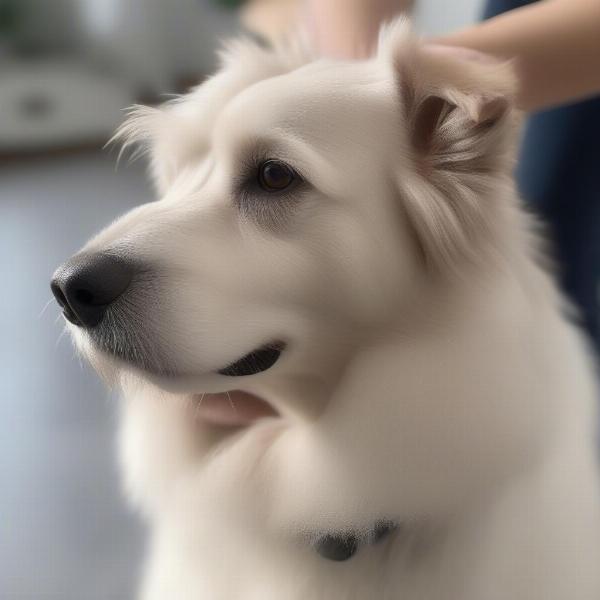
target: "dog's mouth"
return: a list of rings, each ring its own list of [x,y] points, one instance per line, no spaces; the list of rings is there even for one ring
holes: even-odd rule
[[[93,346],[105,354],[137,368],[152,376],[171,381],[195,379],[203,374],[199,373],[181,371],[168,363],[157,349],[148,345],[147,336],[141,335],[137,332],[130,333],[120,328],[100,327],[86,331]],[[220,368],[213,369],[212,374],[229,377],[239,377],[256,375],[272,368],[279,360],[287,345],[280,341],[273,341],[256,348],[234,361]]]
[[[194,395],[194,402],[193,409],[195,418],[208,424],[226,427],[242,427],[250,425],[260,419],[267,417],[276,417],[280,416],[277,410],[264,399],[254,394],[240,390],[234,390],[218,393],[204,393]]]
[[[279,359],[285,347],[282,342],[275,342],[256,349],[234,362],[218,371],[219,374],[232,377],[255,375],[271,368]]]
[[[261,418],[279,416],[278,411],[264,399],[254,394],[238,389],[224,392],[195,394],[194,399],[196,400],[194,408],[195,417],[205,422],[215,425],[234,427],[246,426]],[[217,371],[218,374],[230,377],[252,376],[270,369],[279,359],[285,347],[283,342],[274,342],[258,348],[225,367]]]
[[[252,377],[271,369],[279,360],[287,346],[284,342],[275,340],[257,347],[233,362],[209,372],[199,373],[188,373],[166,368],[157,361],[147,360],[142,349],[128,347],[130,338],[123,339],[121,343],[114,343],[118,338],[114,336],[92,336],[92,340],[99,349],[105,353],[135,367],[145,373],[154,384],[169,392],[184,394],[192,397],[194,416],[198,419],[209,424],[230,427],[239,427],[246,426],[261,418],[279,416],[279,412],[266,400],[253,393],[238,388],[230,389],[224,382],[230,378]],[[204,388],[209,390],[200,392]]]

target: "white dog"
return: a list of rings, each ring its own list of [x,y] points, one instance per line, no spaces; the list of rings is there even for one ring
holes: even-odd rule
[[[594,440],[596,388],[582,338],[564,316],[564,302],[538,261],[537,244],[528,218],[519,209],[511,175],[514,153],[513,77],[509,65],[462,59],[416,41],[401,21],[383,31],[376,57],[363,63],[315,60],[301,48],[269,51],[246,41],[230,47],[219,74],[180,100],[160,108],[137,109],[122,131],[129,143],[145,143],[161,200],[137,208],[101,232],[55,274],[53,287],[79,349],[103,375],[123,387],[122,459],[128,494],[149,519],[153,533],[141,598],[145,600],[598,600],[600,596],[600,498]]]

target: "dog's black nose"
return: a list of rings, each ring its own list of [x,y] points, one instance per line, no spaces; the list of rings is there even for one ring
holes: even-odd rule
[[[101,254],[82,253],[75,256],[61,266],[55,273],[52,279],[51,288],[56,300],[63,309],[64,316],[71,322],[81,327],[94,327],[100,323],[109,305],[125,292],[129,285],[133,276],[133,267],[129,262],[121,258],[107,254]]]

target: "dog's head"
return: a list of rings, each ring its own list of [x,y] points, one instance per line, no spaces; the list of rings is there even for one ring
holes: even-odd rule
[[[221,72],[194,91],[160,108],[136,108],[118,136],[148,152],[160,200],[138,207],[102,231],[56,273],[52,286],[80,350],[102,371],[132,372],[162,387],[189,393],[216,393],[239,389],[255,392],[269,380],[319,381],[340,369],[354,347],[389,327],[399,328],[412,319],[432,281],[447,275],[495,245],[494,228],[503,207],[488,201],[507,177],[512,77],[506,65],[469,60],[417,43],[401,22],[383,33],[376,58],[361,62],[315,60],[303,49],[266,50],[246,41],[228,48]]]

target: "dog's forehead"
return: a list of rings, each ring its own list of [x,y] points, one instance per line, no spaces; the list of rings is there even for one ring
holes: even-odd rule
[[[308,138],[315,136],[319,137],[337,131],[352,131],[352,123],[378,115],[394,118],[390,109],[395,97],[393,82],[376,63],[340,63],[325,61],[318,61],[288,73],[260,81],[242,91],[229,101],[219,115],[215,127],[217,137],[233,138],[246,137],[260,137],[275,132],[285,132]]]

